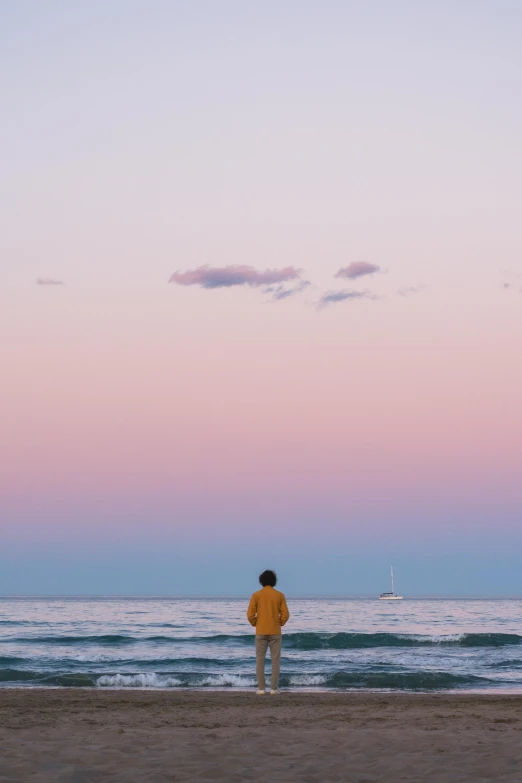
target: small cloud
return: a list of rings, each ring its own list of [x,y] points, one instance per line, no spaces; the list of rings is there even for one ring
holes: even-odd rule
[[[376,297],[368,292],[364,292],[345,290],[339,291],[331,291],[324,294],[319,301],[317,307],[321,309],[330,305],[333,304],[345,301],[352,301],[362,299],[375,299]]]
[[[45,277],[47,278],[38,278],[36,281],[37,285],[44,286],[60,286],[65,285],[63,281],[58,279]]]
[[[405,286],[398,289],[397,292],[400,296],[406,297],[418,293],[426,286],[420,285],[418,286]]]
[[[364,276],[374,274],[382,270],[378,265],[366,262],[354,262],[346,267],[339,269],[335,276],[336,278],[355,279]]]
[[[310,281],[303,280],[293,287],[287,287],[282,284],[275,286],[270,286],[264,290],[264,294],[272,294],[272,301],[280,301],[296,295],[304,291],[311,285]]]
[[[206,265],[190,271],[176,272],[170,276],[169,282],[184,286],[198,285],[203,288],[210,289],[239,286],[259,287],[265,285],[274,285],[298,279],[303,271],[291,266],[280,269],[268,269],[264,271],[259,271],[250,266],[244,265],[232,265],[224,267],[210,267]]]
[[[505,268],[503,269],[499,269],[500,274],[504,277],[504,281],[501,287],[505,290],[513,290],[522,293],[521,281],[522,279],[522,274],[518,271],[512,268]]]

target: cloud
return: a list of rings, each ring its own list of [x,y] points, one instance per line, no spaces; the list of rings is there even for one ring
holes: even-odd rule
[[[59,286],[64,285],[64,282],[61,280],[53,278],[49,278],[38,278],[36,281],[37,285],[44,286]]]
[[[420,285],[418,286],[404,286],[398,289],[397,292],[399,295],[404,297],[415,294],[421,291],[425,286]]]
[[[272,301],[281,301],[300,293],[311,285],[310,281],[303,280],[293,287],[286,287],[285,285],[281,284],[277,286],[270,286],[264,290],[264,294],[272,294]]]
[[[353,262],[346,267],[339,269],[335,276],[337,278],[356,279],[360,277],[373,274],[381,271],[378,265],[366,262]]]
[[[203,288],[210,289],[238,286],[246,286],[255,287],[278,284],[293,280],[299,279],[302,271],[291,266],[280,269],[268,269],[264,271],[259,271],[250,266],[244,265],[231,265],[224,267],[210,267],[206,264],[191,271],[177,272],[171,275],[169,282],[184,286],[198,285]]]
[[[343,290],[339,291],[330,291],[325,293],[318,302],[318,308],[323,308],[329,305],[345,301],[351,301],[361,299],[375,299],[376,297],[369,293],[350,290]]]
[[[504,279],[501,287],[505,290],[515,290],[522,294],[522,288],[520,284],[522,279],[522,274],[516,270],[512,269],[505,268],[498,271],[503,275]]]

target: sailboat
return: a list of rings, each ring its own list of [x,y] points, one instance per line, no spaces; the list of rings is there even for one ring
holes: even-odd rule
[[[395,594],[394,589],[394,580],[393,567],[391,567],[391,592],[384,592],[379,595],[379,600],[402,600],[403,596]]]

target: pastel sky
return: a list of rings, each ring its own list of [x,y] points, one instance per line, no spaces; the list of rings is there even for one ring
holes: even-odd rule
[[[515,0],[363,1],[136,0],[23,0],[0,4],[0,78],[2,82],[0,284],[1,427],[0,450],[0,593],[244,594],[254,588],[258,570],[274,565],[287,592],[297,594],[372,594],[386,588],[389,565],[394,563],[402,592],[413,594],[522,594],[522,571],[516,555],[522,545],[522,52],[522,5]]]

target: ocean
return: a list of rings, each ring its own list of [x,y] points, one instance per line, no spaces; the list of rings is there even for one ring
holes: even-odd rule
[[[248,599],[231,598],[0,598],[0,686],[33,687],[149,688],[254,688],[255,659],[254,634],[245,617]],[[406,600],[386,603],[373,599],[288,599],[291,618],[284,630],[281,689],[433,691],[437,690],[522,691],[522,600]]]

